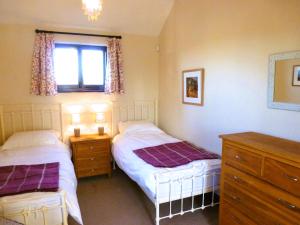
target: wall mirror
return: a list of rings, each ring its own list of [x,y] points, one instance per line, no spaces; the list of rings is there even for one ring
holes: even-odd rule
[[[271,108],[282,109],[287,110],[300,111],[300,51],[295,52],[290,52],[271,55],[269,61],[269,77],[268,100],[268,106]]]

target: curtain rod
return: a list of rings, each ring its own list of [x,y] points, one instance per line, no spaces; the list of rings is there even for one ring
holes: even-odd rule
[[[107,35],[93,34],[81,33],[65,32],[54,31],[42,30],[36,29],[35,32],[38,33],[46,33],[61,34],[72,35],[76,35],[89,36],[100,37],[113,38],[122,39],[122,36]]]

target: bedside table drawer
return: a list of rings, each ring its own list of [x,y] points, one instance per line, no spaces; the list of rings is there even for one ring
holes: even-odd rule
[[[100,149],[96,150],[76,150],[76,155],[77,157],[75,158],[79,159],[90,158],[102,157],[106,157],[110,155],[110,153],[109,149],[103,149],[99,150]]]
[[[95,157],[87,158],[77,159],[76,162],[77,167],[81,169],[91,169],[109,165],[110,161],[110,157],[108,156],[106,157]]]
[[[95,142],[90,141],[90,142],[81,143],[77,143],[76,145],[76,149],[80,151],[101,151],[109,149],[110,145],[110,143],[109,141]]]
[[[77,170],[77,176],[78,178],[85,177],[94,176],[103,174],[107,174],[110,169],[109,166],[100,166],[96,168],[88,168],[84,169],[80,168],[81,169]]]

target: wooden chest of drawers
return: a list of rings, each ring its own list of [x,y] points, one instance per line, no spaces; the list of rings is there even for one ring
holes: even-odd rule
[[[75,137],[70,137],[70,141],[72,146],[73,156],[73,160],[77,177],[78,178],[93,176],[97,175],[106,174],[111,175],[111,162],[110,141],[110,137],[107,135],[98,136],[100,135],[83,135],[77,138]]]
[[[300,225],[300,143],[274,137],[252,132],[220,136],[223,140],[223,151],[222,164],[221,187],[220,220],[220,225]]]

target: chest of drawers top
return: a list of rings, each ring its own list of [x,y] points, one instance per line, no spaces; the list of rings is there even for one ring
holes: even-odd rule
[[[243,133],[224,135],[219,136],[223,139],[225,146],[227,142],[228,143],[232,144],[236,143],[240,146],[244,146],[249,149],[253,151],[257,150],[259,153],[264,154],[273,155],[271,156],[277,157],[295,162],[300,164],[300,143],[295,141],[287,140],[288,139],[279,138],[263,134],[252,132],[247,132]]]
[[[70,141],[72,144],[75,143],[87,143],[93,141],[108,141],[110,140],[110,136],[106,134],[102,135],[95,134],[93,135],[82,135],[79,137],[72,136],[70,137]]]

